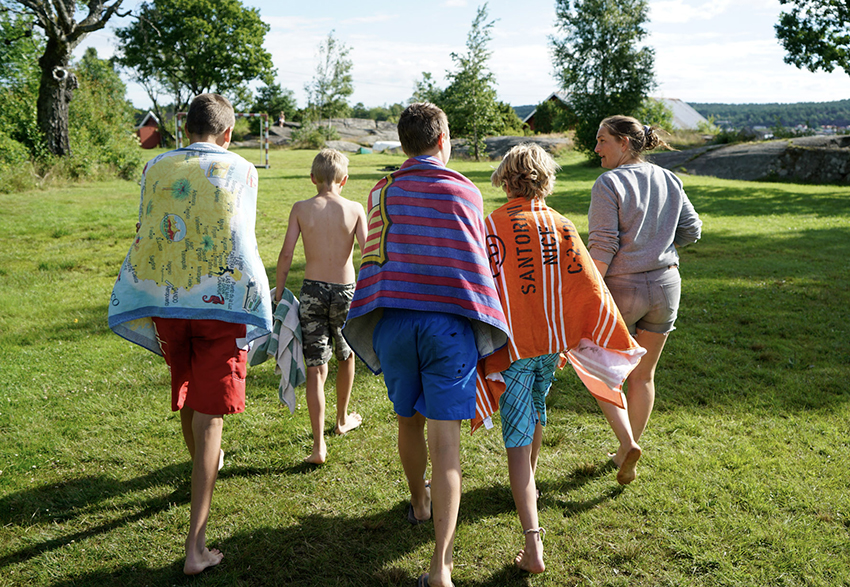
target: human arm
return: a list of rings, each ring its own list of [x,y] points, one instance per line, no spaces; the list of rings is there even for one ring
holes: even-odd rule
[[[608,269],[609,264],[603,262],[596,259],[593,259],[595,265],[602,277],[605,277],[606,274]]]
[[[296,208],[297,204],[291,211],[283,243],[278,259],[276,270],[276,284],[275,303],[279,302],[283,294],[285,288],[288,275],[293,259],[294,250],[300,235],[300,227],[297,216]]]
[[[614,256],[619,249],[619,199],[611,184],[604,181],[604,175],[595,182],[591,192],[591,200],[588,215],[588,250],[597,267],[604,276]]]
[[[367,234],[367,222],[363,206],[358,203],[357,206],[357,215],[358,215],[355,228],[355,235],[362,256],[364,254]]]
[[[700,239],[702,222],[698,214],[684,192],[682,192],[682,207],[679,218],[674,239],[674,244],[678,247],[683,247],[694,243]]]

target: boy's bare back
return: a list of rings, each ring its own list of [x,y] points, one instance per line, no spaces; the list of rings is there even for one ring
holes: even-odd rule
[[[366,232],[365,212],[361,204],[348,200],[332,189],[328,190],[321,186],[318,194],[310,199],[297,202],[293,205],[278,265],[278,291],[282,291],[298,238],[302,237],[306,261],[305,278],[329,283],[344,284],[354,283],[356,276],[353,264],[353,245],[356,237],[361,250],[365,244]]]
[[[343,284],[353,283],[356,277],[352,259],[354,241],[356,237],[362,250],[365,243],[365,213],[361,204],[349,200],[340,195],[326,192],[321,192],[311,199],[298,202],[294,205],[292,212],[299,227],[303,242],[306,261],[305,278],[324,282]]]

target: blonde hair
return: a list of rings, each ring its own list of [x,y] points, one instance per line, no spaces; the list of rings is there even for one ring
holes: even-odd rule
[[[504,157],[498,167],[491,176],[492,185],[506,189],[512,196],[517,197],[521,196],[530,199],[542,199],[553,193],[556,174],[560,167],[548,153],[539,145],[532,143],[523,143],[513,147]]]
[[[442,133],[450,134],[447,117],[444,111],[432,103],[423,102],[411,104],[401,113],[397,127],[399,137],[404,153],[410,157],[415,157],[431,150],[436,146]]]
[[[200,137],[219,136],[227,130],[235,125],[235,116],[233,107],[228,99],[218,94],[209,93],[199,95],[193,99],[189,107],[186,120],[186,129],[189,134]]]
[[[345,155],[335,149],[325,148],[316,155],[313,161],[311,169],[311,174],[317,183],[329,186],[334,183],[341,183],[348,173],[348,168],[349,160]]]
[[[661,147],[671,150],[675,150],[657,135],[658,128],[643,125],[635,118],[630,116],[616,115],[601,120],[600,128],[605,128],[616,140],[628,139],[630,152],[633,158],[642,160],[641,153]]]

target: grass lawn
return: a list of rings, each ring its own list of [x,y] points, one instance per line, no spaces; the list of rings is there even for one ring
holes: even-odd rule
[[[534,578],[519,573],[511,563],[523,540],[508,483],[506,460],[499,429],[463,436],[464,489],[456,541],[454,581],[457,586],[823,586],[850,585],[850,392],[850,188],[741,182],[685,176],[686,191],[704,220],[703,241],[682,252],[683,300],[676,331],[670,337],[658,370],[656,409],[641,443],[645,451],[634,483],[621,489],[605,456],[617,444],[595,403],[569,368],[560,373],[550,395],[550,412],[537,476],[548,571]],[[162,359],[113,335],[106,324],[110,288],[132,240],[138,209],[138,184],[118,181],[0,197],[0,585],[174,585],[411,586],[426,568],[433,549],[433,524],[412,527],[406,522],[407,492],[395,446],[395,421],[382,380],[359,363],[351,407],[365,416],[363,426],[342,439],[332,434],[335,395],[329,387],[327,419],[329,462],[320,468],[302,464],[312,445],[302,387],[294,416],[280,404],[271,362],[249,370],[248,410],[226,419],[223,444],[227,457],[216,488],[207,542],[225,552],[224,563],[194,579],[182,575],[183,543],[188,526],[190,464],[169,399],[169,377]],[[272,151],[270,170],[260,169],[258,242],[271,282],[291,203],[314,195],[308,169],[315,152]],[[568,154],[549,204],[573,220],[585,238],[590,187],[601,170]],[[399,155],[351,155],[350,180],[343,194],[362,203],[384,166],[401,164]],[[488,213],[503,202],[503,194],[488,184],[493,163],[451,162],[482,189]],[[288,286],[297,292],[303,273],[303,252],[297,251]],[[259,163],[259,152],[242,153]]]

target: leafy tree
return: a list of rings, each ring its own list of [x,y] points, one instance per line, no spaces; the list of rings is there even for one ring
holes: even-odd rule
[[[561,132],[565,131],[574,125],[574,118],[570,109],[560,100],[547,100],[538,105],[534,112],[534,131],[540,133]]]
[[[193,96],[213,91],[226,96],[237,106],[251,104],[249,81],[258,80],[271,84],[275,75],[271,56],[262,46],[269,26],[261,20],[259,9],[246,7],[238,0],[153,0],[139,5],[137,18],[128,26],[114,31],[119,40],[117,62],[131,71],[134,79],[144,88],[152,103],[154,112],[164,122],[161,96],[166,96],[179,111],[185,111]]]
[[[300,114],[293,90],[282,89],[279,84],[274,83],[259,88],[250,109],[252,112],[269,114],[269,124],[275,124],[278,119],[280,112],[284,112],[286,120],[295,121],[300,119]],[[260,124],[258,118],[251,118],[249,122],[251,132],[258,133]]]
[[[439,106],[442,101],[444,91],[438,87],[436,83],[433,79],[432,74],[428,72],[422,72],[422,80],[415,82],[414,91],[410,101],[414,103],[430,102]]]
[[[484,148],[483,138],[501,128],[501,116],[495,89],[495,77],[487,68],[487,61],[491,55],[488,46],[494,21],[487,21],[488,15],[487,3],[479,7],[467,38],[465,54],[452,53],[451,57],[458,69],[446,73],[450,83],[441,97],[442,106],[447,115],[452,134],[471,140],[474,157],[477,161]]]
[[[70,155],[69,127],[69,105],[79,84],[77,78],[69,68],[73,51],[89,34],[103,28],[111,17],[117,13],[123,0],[88,0],[84,3],[71,0],[0,0],[0,9],[30,18],[33,25],[42,29],[45,36],[44,50],[38,60],[40,72],[39,89],[36,103],[38,127],[48,150],[57,155]]]
[[[791,11],[781,13],[779,22],[775,27],[777,37],[787,52],[784,62],[812,71],[823,70],[831,73],[836,66],[842,68],[850,76],[850,4],[845,0],[780,0],[780,4],[792,6]]]
[[[635,117],[644,124],[662,129],[668,132],[673,132],[673,113],[664,102],[651,98],[645,98],[641,105],[635,113]]]
[[[311,112],[314,120],[345,116],[350,109],[346,99],[354,92],[352,73],[353,63],[348,56],[350,49],[342,42],[335,39],[331,30],[326,39],[320,43],[318,50],[318,58],[315,75],[310,83],[304,86],[308,96],[308,108]]]
[[[126,98],[126,87],[111,61],[98,58],[97,51],[91,47],[86,50],[80,62],[74,65],[74,70],[81,83],[76,96],[70,107],[70,135],[76,144],[75,153],[68,170],[72,177],[87,177],[111,175],[115,174],[124,179],[134,179],[141,166],[143,155],[134,131],[134,108]]]
[[[44,53],[45,39],[33,26],[33,19],[24,15],[14,15],[8,12],[0,12],[0,61],[5,65],[0,70],[0,102],[3,106],[0,110],[0,130],[3,134],[0,152],[0,163],[18,164],[32,157],[42,157],[47,153],[45,143],[37,122],[37,111],[35,105],[38,96],[40,72],[37,64],[39,56]]]
[[[615,114],[634,115],[640,107],[645,97],[654,86],[654,49],[639,45],[648,34],[644,26],[648,19],[648,0],[556,0],[556,26],[564,36],[550,38],[553,51],[553,64],[562,87],[568,94],[568,100],[576,116],[576,140],[578,148],[589,154],[593,153],[598,126],[603,118]]]
[[[355,118],[368,119],[379,121],[386,121],[397,122],[405,107],[402,103],[397,103],[387,106],[386,105],[377,107],[367,108],[362,102],[358,102],[351,110],[351,116]]]

